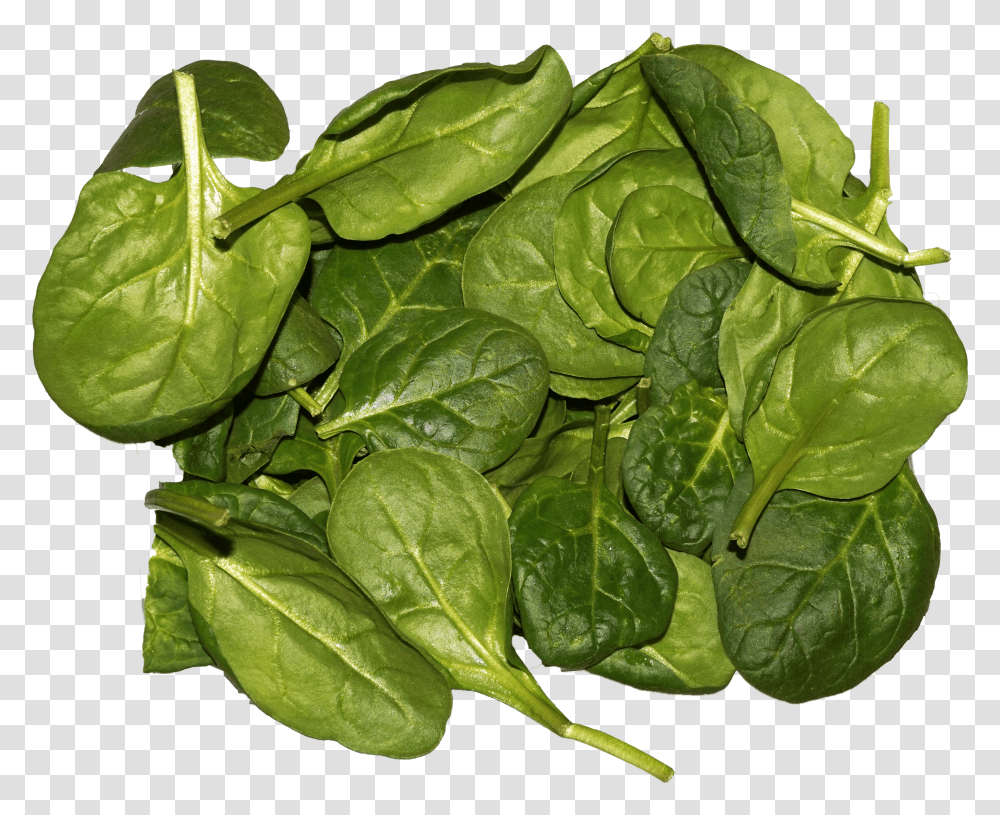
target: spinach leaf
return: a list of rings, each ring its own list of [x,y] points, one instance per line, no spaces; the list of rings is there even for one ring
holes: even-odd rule
[[[598,401],[605,400],[622,393],[638,383],[639,377],[635,376],[614,377],[599,379],[576,377],[553,373],[550,377],[550,387],[553,392],[571,398]]]
[[[587,325],[604,338],[640,352],[648,345],[651,329],[625,313],[614,289],[606,261],[607,240],[617,213],[630,193],[644,186],[674,185],[691,194],[707,199],[710,195],[708,185],[695,159],[684,149],[666,150],[642,150],[611,160],[578,183],[561,208],[555,224],[554,239],[554,266],[561,294]]]
[[[290,134],[283,106],[274,92],[253,69],[231,61],[199,60],[177,70],[195,77],[198,89],[199,107],[207,153],[214,158],[239,157],[262,161],[273,161],[281,155],[288,143]],[[178,98],[172,73],[155,81],[139,102],[133,119],[113,146],[95,174],[121,170],[127,167],[152,167],[176,164],[185,159],[179,116]]]
[[[905,467],[881,490],[850,501],[829,500],[794,490],[778,492],[764,511],[746,551],[730,546],[715,561],[713,568],[722,642],[735,667],[753,687],[780,700],[797,703],[841,693],[858,684],[891,659],[916,630],[928,608],[939,564],[940,540],[934,515],[909,468]]]
[[[572,98],[572,83],[563,61],[551,47],[543,46],[519,64],[509,66],[471,65],[424,74],[390,83],[346,109],[334,120],[297,171],[249,203],[226,212],[215,224],[220,237],[289,201],[308,195],[321,205],[336,235],[353,240],[376,240],[390,234],[402,234],[431,221],[458,204],[488,190],[509,178],[561,120]]]
[[[282,438],[295,435],[300,408],[298,404],[287,393],[266,397],[253,397],[243,400],[236,410],[225,447],[225,481],[235,484],[241,483],[265,466]]]
[[[602,404],[596,411],[588,481],[582,485],[549,477],[538,478],[519,496],[509,519],[514,588],[521,626],[530,648],[547,664],[569,669],[584,668],[607,657],[617,649],[638,644],[661,635],[668,624],[677,590],[677,571],[654,535],[634,519],[605,485],[605,458],[611,408]]]
[[[500,317],[476,310],[459,308],[444,311],[420,313],[370,338],[345,364],[339,385],[347,404],[342,414],[316,427],[320,439],[348,430],[362,435],[369,450],[414,446],[451,455],[481,471],[495,467],[515,452],[534,426],[547,396],[549,374],[545,355],[535,339],[524,329]]]
[[[225,245],[210,239],[207,226],[223,207],[252,195],[227,183],[209,156],[202,137],[193,77],[175,72],[185,152],[180,172],[167,182],[154,183],[123,172],[101,173],[84,186],[72,223],[58,244],[39,283],[33,311],[35,367],[49,394],[64,411],[94,432],[119,442],[142,442],[176,434],[217,413],[249,382],[274,334],[305,265],[309,248],[307,224],[303,212],[291,206],[258,222]]]
[[[303,482],[288,496],[287,500],[307,515],[316,525],[325,530],[332,501],[324,481],[321,477],[315,476]]]
[[[577,172],[546,179],[506,200],[487,221],[471,243],[465,258],[462,279],[465,306],[493,313],[517,323],[531,332],[544,348],[552,372],[583,378],[601,378],[641,374],[643,362],[641,354],[605,340],[593,328],[588,328],[560,293],[555,271],[553,233],[559,211],[570,192],[587,175]]]
[[[162,440],[158,443],[164,445],[169,444],[176,463],[185,473],[214,481],[224,481],[226,469],[226,453],[225,446],[232,424],[234,412],[233,404],[229,403],[222,411],[190,429],[179,434]]]
[[[651,379],[650,397],[653,404],[666,402],[678,387],[694,379],[701,387],[722,388],[724,384],[719,368],[719,332],[725,311],[731,304],[750,274],[751,265],[741,260],[729,260],[691,272],[682,279],[670,293],[658,320],[646,354],[645,375]]]
[[[671,40],[655,33],[634,52],[616,64],[603,69],[574,88],[572,103],[566,116],[547,142],[515,176],[514,191],[518,192],[549,177],[575,170],[593,170],[613,158],[634,150],[675,148],[683,145],[683,139],[672,118],[643,75],[639,61],[642,56],[670,52]]]
[[[254,388],[255,395],[266,396],[289,391],[307,383],[333,366],[340,356],[340,347],[333,332],[307,300],[296,292],[293,296],[273,342],[264,357]]]
[[[200,499],[155,489],[147,495],[147,507],[158,510],[156,531],[179,555],[188,573],[188,597],[194,620],[206,649],[259,708],[275,719],[312,738],[335,740],[352,750],[401,758],[421,756],[439,744],[451,711],[451,693],[443,676],[415,650],[401,640],[378,610],[339,567],[313,547],[285,534],[234,519],[227,512]]]
[[[496,494],[476,471],[456,459],[425,450],[412,448],[376,452],[359,463],[348,475],[335,498],[327,528],[334,554],[374,601],[401,635],[443,671],[453,688],[479,691],[516,709],[561,736],[581,741],[625,760],[665,781],[673,774],[669,768],[639,750],[602,733],[570,722],[549,700],[512,648],[511,555],[505,511]]]
[[[462,265],[470,242],[499,202],[492,193],[474,199],[430,225],[403,237],[390,237],[377,242],[341,241],[330,250],[325,264],[314,281],[309,294],[309,301],[324,320],[335,327],[343,340],[343,350],[339,365],[315,395],[320,405],[327,406],[337,388],[344,365],[360,346],[390,325],[418,312],[436,311],[463,306],[461,283]]]
[[[746,442],[755,475],[755,488],[732,528],[732,537],[745,547],[759,515],[776,490],[799,489],[830,498],[851,499],[883,487],[900,469],[908,456],[921,446],[947,415],[957,409],[965,396],[968,378],[966,352],[951,322],[941,310],[925,302],[882,298],[861,298],[832,305],[809,316],[792,340],[780,349],[764,399],[746,421]]]
[[[747,452],[735,437],[729,425],[725,399],[710,388],[703,388],[694,380],[675,390],[668,404],[655,404],[637,418],[630,433],[623,463],[624,486],[639,519],[669,548],[699,556],[711,543],[715,519],[730,493],[736,476],[748,463]]]
[[[746,246],[737,246],[738,237],[709,202],[672,185],[641,187],[628,195],[616,217],[608,237],[607,264],[615,291],[626,310],[647,324],[655,327],[670,293],[691,271],[723,261],[749,256]]]
[[[213,664],[212,658],[201,645],[188,605],[187,572],[180,558],[160,537],[153,537],[153,554],[149,562],[148,582],[143,607],[145,625],[143,633],[143,671],[149,673],[171,673],[189,668]]]
[[[720,691],[728,685],[736,670],[724,651],[719,629],[712,570],[709,564],[694,556],[681,552],[667,551],[678,573],[677,595],[669,625],[661,637],[643,645],[621,649],[587,669],[592,673],[642,690],[675,694],[708,694]]]

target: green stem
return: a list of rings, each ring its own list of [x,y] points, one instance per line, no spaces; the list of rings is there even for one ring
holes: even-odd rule
[[[321,412],[329,405],[339,388],[339,382],[343,368],[343,358],[334,368],[321,386],[313,395],[314,400],[321,406]]]
[[[183,495],[163,489],[155,489],[148,492],[145,498],[145,505],[148,509],[167,512],[195,522],[206,527],[222,527],[228,523],[230,516],[229,511],[216,506],[204,499]]]
[[[595,492],[594,500],[599,489],[604,483],[604,471],[607,440],[609,435],[611,411],[610,406],[605,404],[600,404],[595,406],[595,421],[592,442],[589,474],[591,485]]]
[[[228,237],[232,232],[309,193],[345,174],[295,173],[280,179],[271,187],[258,193],[251,198],[229,209],[213,221],[212,228],[214,237],[221,239]]]
[[[730,539],[735,540],[738,546],[743,549],[747,548],[753,530],[760,516],[790,470],[798,459],[797,448],[792,448],[770,469],[759,483],[755,483],[750,495],[735,518],[730,534]]]
[[[295,487],[281,480],[265,474],[259,474],[247,483],[257,488],[271,492],[282,497],[287,497],[291,495],[295,492]]]
[[[302,387],[297,387],[287,392],[288,394],[314,417],[320,415],[323,411],[325,406],[321,404],[315,399]]]
[[[940,248],[934,248],[908,252],[893,247],[862,229],[797,199],[792,198],[792,217],[815,223],[834,234],[839,235],[852,245],[874,256],[899,266],[910,267],[946,262],[950,261],[950,253]]]
[[[596,748],[608,754],[616,757],[648,773],[664,783],[668,781],[675,775],[672,768],[635,747],[603,732],[576,723],[572,723],[559,735]]]
[[[880,102],[875,102],[873,109],[869,188],[890,190],[890,151],[889,126],[890,122],[889,109],[886,105]]]
[[[636,389],[636,399],[637,415],[641,416],[651,405],[651,377],[643,377],[638,383]]]

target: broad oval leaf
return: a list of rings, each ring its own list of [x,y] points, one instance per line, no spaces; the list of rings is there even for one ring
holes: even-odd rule
[[[722,261],[749,256],[749,250],[736,244],[738,236],[734,235],[726,222],[709,202],[672,185],[638,188],[626,198],[616,217],[609,235],[607,261],[615,291],[626,309],[648,325],[655,326],[671,292],[690,272]]]
[[[719,332],[724,315],[750,274],[751,265],[741,260],[728,260],[690,273],[671,291],[654,330],[645,358],[645,375],[651,379],[650,395],[652,404],[667,402],[676,388],[692,380],[703,387],[722,388],[724,384],[719,365]]]
[[[158,510],[156,532],[178,552],[187,570],[189,602],[201,640],[214,659],[262,711],[299,732],[316,739],[333,739],[352,750],[398,758],[413,758],[431,751],[441,740],[451,711],[451,693],[443,676],[428,661],[396,635],[382,614],[338,566],[311,546],[279,532],[235,519],[203,500],[156,489],[147,495],[147,506]]]
[[[587,669],[592,673],[642,690],[675,694],[709,694],[725,689],[736,671],[725,652],[721,641],[711,565],[692,555],[667,550],[678,574],[677,597],[667,630],[661,637],[641,646],[620,649]]]
[[[761,516],[746,551],[731,545],[716,558],[712,570],[718,601],[720,631],[725,650],[742,676],[759,691],[786,702],[799,703],[848,691],[891,659],[916,630],[927,611],[939,565],[940,539],[934,514],[907,466],[881,490],[851,501],[835,501],[793,490],[778,492]]]
[[[240,157],[260,161],[272,161],[280,157],[288,143],[290,134],[286,114],[276,94],[253,69],[232,61],[199,60],[177,70],[196,77],[201,118],[207,151],[214,158]],[[95,174],[135,167],[155,167],[180,163],[184,157],[176,91],[172,73],[155,81],[139,102],[133,119],[113,146]]]
[[[626,447],[623,468],[625,489],[640,520],[669,548],[699,556],[711,543],[715,520],[732,490],[734,479],[748,463],[746,450],[736,439],[729,425],[725,400],[712,390],[692,381],[674,391],[669,403],[652,406],[635,421]]]
[[[968,380],[966,351],[949,318],[938,308],[924,302],[883,298],[859,298],[825,308],[809,316],[792,340],[778,352],[775,367],[762,402],[746,423],[746,443],[754,469],[755,487],[731,534],[745,545],[754,522],[776,489],[800,489],[829,498],[849,499],[875,491],[893,479],[910,454],[920,447],[949,413],[957,409],[965,396]]]
[[[512,454],[529,434],[544,404],[548,388],[548,365],[538,341],[521,327],[495,315],[470,309],[454,309],[418,314],[372,337],[345,363],[339,385],[347,405],[340,415],[316,428],[322,439],[347,430],[362,434],[370,451],[401,447],[419,447],[451,455],[481,471],[497,466]]]
[[[554,240],[554,266],[561,294],[586,324],[606,339],[640,352],[646,349],[652,330],[627,314],[618,299],[607,267],[606,256],[607,241],[616,215],[629,194],[643,186],[674,185],[691,194],[707,199],[710,195],[707,183],[696,161],[686,149],[642,150],[612,160],[582,180],[564,202],[555,223]]]
[[[292,182],[312,186],[308,196],[320,204],[337,235],[351,240],[376,240],[390,234],[405,233],[440,216],[455,205],[488,190],[509,178],[560,121],[570,102],[573,90],[568,72],[557,52],[545,45],[521,63],[510,66],[461,66],[464,70],[447,69],[435,77],[399,80],[397,84],[369,95],[354,112],[348,108],[320,138]]]
[[[640,354],[604,339],[594,330],[586,326],[560,293],[554,266],[553,230],[560,208],[568,195],[585,174],[577,172],[546,179],[506,200],[486,222],[469,246],[463,266],[462,285],[466,307],[485,310],[513,321],[530,331],[544,348],[552,372],[575,377],[614,377],[641,374],[643,360]]]
[[[198,123],[197,100],[191,78],[176,73],[177,83],[187,88],[181,107],[186,153],[180,172],[167,182],[154,183],[123,172],[102,173],[85,184],[71,224],[57,246],[39,283],[33,311],[35,366],[46,389],[63,411],[96,433],[119,442],[143,442],[179,433],[218,412],[253,376],[273,336],[305,266],[310,246],[305,215],[294,206],[278,210],[223,244],[209,237],[209,224],[226,206],[250,198],[254,191],[234,187],[218,172],[205,147]]]
[[[306,384],[329,369],[339,358],[341,351],[335,335],[304,297],[295,292],[271,345],[263,359],[254,386],[254,393],[260,397],[284,392]]]

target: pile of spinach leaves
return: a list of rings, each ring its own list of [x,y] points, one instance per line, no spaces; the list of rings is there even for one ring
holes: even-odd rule
[[[199,61],[153,83],[124,133],[88,184],[38,286],[34,312],[36,370],[52,398],[71,417],[109,440],[169,444],[185,477],[146,495],[157,517],[145,604],[144,668],[152,673],[215,665],[263,711],[300,732],[360,751],[407,759],[433,750],[444,734],[455,689],[475,690],[508,704],[561,736],[589,744],[668,781],[673,770],[632,746],[568,719],[542,690],[511,645],[516,631],[547,665],[594,673],[644,690],[688,694],[717,693],[736,673],[774,698],[797,703],[848,690],[889,660],[920,625],[934,585],[941,550],[936,519],[906,461],[966,395],[967,353],[945,313],[924,300],[914,266],[949,260],[943,249],[907,250],[889,228],[888,108],[874,106],[869,184],[853,176],[854,146],[803,86],[718,45],[681,47],[656,34],[629,56],[574,87],[558,53],[546,45],[517,65],[466,64],[391,81],[340,112],[292,173],[264,191],[234,187],[218,170],[217,157],[276,158],[290,133],[281,104],[256,72],[231,62]],[[123,170],[173,164],[173,177],[157,184]]]

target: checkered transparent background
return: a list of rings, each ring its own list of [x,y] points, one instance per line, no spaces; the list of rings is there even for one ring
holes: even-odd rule
[[[612,812],[672,812],[995,813],[1000,794],[1000,660],[996,646],[1000,620],[999,504],[1000,346],[1000,190],[1000,2],[877,2],[557,2],[359,2],[95,3],[6,3],[0,13],[0,360],[0,813],[190,811],[197,801],[205,812],[320,812],[348,801],[356,812]],[[678,774],[667,786],[591,749],[564,741],[497,702],[462,692],[442,746],[425,758],[405,762],[360,755],[300,736],[258,712],[211,668],[155,677],[141,673],[142,610],[152,521],[142,501],[146,489],[179,476],[168,450],[110,443],[75,425],[50,402],[33,371],[30,314],[38,278],[72,215],[79,190],[116,139],[152,80],[197,58],[239,60],[257,69],[284,100],[293,132],[287,154],[272,165],[227,159],[222,168],[236,184],[266,186],[287,171],[344,104],[395,76],[474,59],[513,63],[544,42],[557,47],[577,81],[637,47],[653,30],[686,43],[718,42],[800,80],[826,106],[858,145],[858,174],[865,178],[872,101],[884,100],[892,110],[893,218],[899,235],[912,248],[940,245],[953,250],[950,265],[921,270],[928,298],[949,312],[969,350],[970,386],[967,400],[913,460],[942,526],[941,573],[925,624],[897,657],[853,692],[798,707],[769,700],[737,677],[723,693],[703,698],[654,697],[589,675],[551,673],[525,652],[542,685],[571,719],[606,729],[669,762]]]

